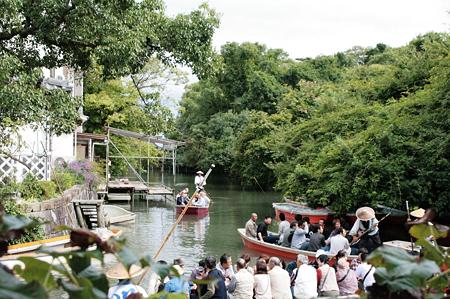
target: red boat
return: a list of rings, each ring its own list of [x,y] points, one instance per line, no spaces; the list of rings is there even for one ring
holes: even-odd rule
[[[199,217],[203,217],[207,215],[209,211],[209,206],[205,207],[194,206],[190,206],[187,210],[185,214],[188,215],[194,215]],[[181,214],[185,207],[186,206],[181,205],[177,205],[176,208],[176,214]]]
[[[324,219],[326,221],[332,221],[334,216],[335,212],[327,208],[322,208],[314,209],[309,207],[305,205],[289,203],[273,203],[272,205],[276,212],[276,219],[279,220],[279,215],[282,211],[285,215],[287,220],[290,222],[295,220],[295,215],[299,214],[303,217],[309,217],[311,223],[318,223],[320,219]]]
[[[239,228],[238,231],[245,247],[262,253],[268,254],[270,256],[275,256],[289,261],[296,260],[298,254],[302,254],[308,257],[309,261],[312,262],[315,260],[315,252],[308,251],[295,249],[281,246],[260,241],[254,238],[249,237],[245,235],[245,228]],[[352,255],[348,257],[349,261],[358,257],[354,255]],[[335,256],[329,255],[330,260]]]

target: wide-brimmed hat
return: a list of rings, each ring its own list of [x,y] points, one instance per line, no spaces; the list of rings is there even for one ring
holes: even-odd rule
[[[316,251],[315,257],[317,258],[322,255],[326,255],[328,253],[324,250],[320,249]]]
[[[424,216],[425,212],[425,210],[421,208],[420,208],[416,210],[415,210],[410,213],[411,216],[418,218],[422,218]]]
[[[196,174],[203,174],[201,175],[205,174],[201,171],[197,171]]]
[[[372,208],[368,207],[360,207],[356,212],[356,217],[361,220],[366,221],[371,219],[375,217],[375,212]]]
[[[106,274],[107,277],[113,279],[130,279],[138,276],[143,273],[143,269],[142,268],[136,265],[131,266],[129,271],[127,271],[125,267],[120,263],[107,271]]]

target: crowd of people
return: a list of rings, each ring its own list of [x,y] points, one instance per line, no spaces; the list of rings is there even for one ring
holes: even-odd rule
[[[207,299],[211,298],[224,299],[301,299],[323,297],[347,296],[355,294],[371,285],[375,282],[374,275],[375,268],[365,262],[367,252],[361,252],[358,257],[349,264],[346,252],[340,251],[330,263],[328,255],[318,252],[312,262],[307,255],[299,254],[296,260],[286,264],[281,258],[262,255],[258,257],[253,266],[251,258],[248,254],[244,254],[237,259],[234,266],[230,255],[224,253],[217,262],[215,257],[210,256],[199,261],[198,266],[191,271],[190,275],[186,276],[183,259],[179,258],[173,261],[171,274],[163,280],[156,272],[152,272],[146,289],[131,283],[130,279],[142,273],[136,266],[132,266],[129,275],[121,265],[120,271],[114,268],[107,272],[108,277],[119,279],[119,283],[111,288],[107,297],[115,299],[125,299],[129,294],[140,293],[145,297],[159,292],[184,294],[184,298],[197,299]],[[160,265],[167,265],[166,261],[159,261],[154,268]]]
[[[288,222],[284,213],[279,213],[279,219],[278,234],[273,234],[269,232],[268,228],[272,221],[271,216],[266,216],[262,222],[258,224],[256,222],[258,218],[257,214],[253,213],[245,226],[245,236],[257,239],[261,241],[301,250],[314,251],[321,250],[327,254],[332,255],[336,255],[339,251],[343,250],[349,255],[356,255],[362,249],[370,252],[382,244],[379,236],[378,221],[375,217],[375,212],[370,207],[364,207],[357,210],[356,215],[357,219],[351,228],[338,218],[334,219],[331,228],[325,226],[325,220],[321,219],[318,223],[311,224],[308,217],[303,217],[300,215],[295,215],[295,221]]]
[[[207,194],[204,190],[202,190],[195,193],[194,193],[192,202],[192,206],[203,207],[208,207],[210,203],[210,200]],[[190,199],[189,195],[189,189],[185,188],[178,193],[176,197],[176,204],[179,206],[184,206],[188,204]]]

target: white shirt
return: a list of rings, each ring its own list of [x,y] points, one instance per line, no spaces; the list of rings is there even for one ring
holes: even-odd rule
[[[272,299],[292,299],[292,295],[290,289],[290,277],[287,271],[278,266],[274,266],[268,273],[270,277],[271,285]]]
[[[279,228],[278,232],[279,236],[279,242],[281,243],[283,241],[284,233],[289,230],[290,230],[290,224],[286,219],[279,224]]]
[[[337,282],[335,269],[331,267],[327,264],[325,264],[322,266],[318,268],[321,270],[321,280],[319,284],[319,291],[339,291],[339,288]]]
[[[113,299],[126,299],[130,294],[139,293],[143,295],[143,297],[147,297],[148,296],[146,291],[141,287],[135,285],[131,283],[126,283],[128,284],[120,284],[109,288],[108,293],[108,298]]]
[[[303,264],[298,268],[293,271],[298,271],[295,281],[294,291],[294,295],[296,299],[305,299],[314,298],[318,296],[317,289],[317,273],[315,268],[305,264]]]
[[[375,271],[375,267],[373,267],[370,265],[364,262],[363,262],[356,268],[355,273],[358,278],[362,280],[364,277],[365,275],[366,277],[364,283],[364,288],[367,289],[367,288],[375,283],[374,273]],[[366,275],[371,267],[372,267],[369,274],[367,276]]]
[[[367,230],[362,224],[360,220],[361,219],[357,219],[351,229],[348,235],[355,236],[357,235],[359,230],[365,231]],[[371,227],[379,222],[376,218],[373,218],[368,221],[370,221],[369,224],[368,229],[372,228]],[[376,226],[372,231],[367,234],[371,236],[374,235],[378,232],[378,226]]]
[[[195,181],[194,182],[196,187],[204,187],[202,186],[206,185],[206,182],[204,182],[204,177],[199,175],[198,174],[195,178]]]
[[[254,279],[253,275],[249,273],[249,271],[245,269],[241,269],[236,273],[235,278],[235,284],[233,287],[232,294],[234,299],[245,299],[252,298],[253,294]]]
[[[205,199],[203,197],[199,197],[197,201],[193,203],[194,206],[198,206],[203,207],[207,206]]]
[[[272,299],[271,285],[270,280],[270,276],[267,274],[256,274],[254,277],[254,281],[255,299]]]
[[[345,249],[347,252],[348,255],[349,253],[350,255],[351,251],[348,240],[343,236],[342,237],[341,233],[330,238],[330,249],[329,254],[334,255],[336,255],[340,250]]]

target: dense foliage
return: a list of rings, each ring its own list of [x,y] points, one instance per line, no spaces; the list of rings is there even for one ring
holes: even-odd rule
[[[136,1],[132,0],[90,1],[26,0],[7,0],[0,3],[1,18],[0,35],[0,96],[2,103],[0,110],[0,150],[5,151],[13,140],[15,131],[22,125],[30,125],[43,127],[56,135],[73,131],[79,116],[78,111],[80,100],[72,97],[60,89],[48,90],[41,87],[42,77],[42,68],[51,68],[65,65],[73,68],[79,72],[89,69],[95,61],[101,68],[101,77],[106,78],[113,78],[136,73],[151,59],[157,58],[167,64],[180,63],[191,67],[198,76],[203,76],[209,71],[213,56],[211,42],[213,32],[218,23],[218,19],[213,11],[204,6],[190,13],[171,17],[165,15],[163,2],[159,0]]]
[[[304,197],[311,205],[327,205],[343,213],[360,205],[377,203],[402,208],[406,199],[416,206],[432,206],[443,214],[450,214],[450,178],[448,174],[450,154],[449,116],[450,74],[450,37],[446,34],[431,33],[417,37],[404,47],[392,48],[380,43],[374,48],[356,48],[331,56],[322,56],[297,62],[289,59],[280,50],[270,50],[258,44],[226,44],[221,53],[223,63],[217,75],[190,86],[183,98],[177,125],[181,135],[193,140],[183,155],[184,164],[193,167],[202,167],[213,161],[245,185],[261,184],[269,187],[276,180],[276,187],[289,197]]]

